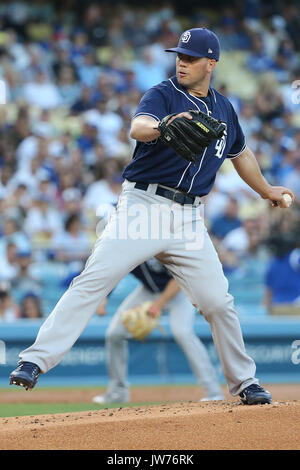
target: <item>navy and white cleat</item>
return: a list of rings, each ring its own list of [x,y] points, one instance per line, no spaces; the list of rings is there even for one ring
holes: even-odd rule
[[[34,388],[37,382],[39,376],[41,372],[40,368],[35,364],[31,362],[24,362],[20,361],[18,366],[10,375],[10,385],[23,386],[26,390]]]
[[[270,392],[267,391],[257,384],[251,384],[242,391],[239,395],[243,403],[248,405],[263,404],[269,404],[272,402],[272,398]]]

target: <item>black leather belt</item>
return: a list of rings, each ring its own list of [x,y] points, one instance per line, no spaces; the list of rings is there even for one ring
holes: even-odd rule
[[[155,194],[166,198],[178,203],[182,205],[187,204],[193,204],[195,201],[196,197],[186,194],[178,190],[168,189],[158,185]],[[148,188],[149,184],[145,183],[137,182],[134,187],[137,189],[140,189],[146,191]]]

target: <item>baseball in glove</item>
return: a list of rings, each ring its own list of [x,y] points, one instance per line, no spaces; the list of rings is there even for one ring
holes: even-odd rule
[[[189,110],[189,114],[191,114],[192,120],[185,117],[177,117],[168,124],[169,120],[179,113],[175,113],[165,116],[159,124],[157,128],[160,132],[160,140],[171,147],[178,154],[188,161],[195,163],[196,161],[197,155],[202,154],[205,148],[210,145],[213,140],[221,139],[226,128],[226,124],[220,120],[218,120],[200,111],[194,110]]]
[[[160,314],[154,317],[149,315],[148,310],[153,302],[147,301],[135,307],[122,312],[121,316],[123,324],[127,330],[131,333],[134,338],[141,341],[145,339],[158,325],[158,321]]]

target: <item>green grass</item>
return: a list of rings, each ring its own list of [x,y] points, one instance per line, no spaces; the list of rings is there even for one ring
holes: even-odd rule
[[[98,386],[94,385],[88,385],[84,386],[80,385],[56,386],[45,386],[38,384],[34,390],[45,391],[52,391],[77,390],[95,390],[99,392],[99,390],[106,391],[106,385],[101,385]],[[194,383],[165,383],[161,384],[136,384],[131,386],[130,389],[141,389],[150,387],[153,388],[178,388],[193,387],[198,388],[199,386]],[[1,398],[1,393],[11,392],[11,391],[15,392],[19,392],[23,393],[24,389],[20,387],[12,386],[6,386],[4,387],[0,387],[0,400]]]
[[[148,402],[146,403],[116,403],[103,405],[99,405],[86,403],[26,403],[4,404],[0,404],[0,417],[8,417],[34,415],[44,414],[65,413],[96,410],[111,408],[129,407],[146,406],[144,405],[159,404],[158,402],[152,403]]]
[[[112,404],[99,405],[85,402],[79,403],[36,403],[32,402],[22,403],[1,403],[1,394],[3,393],[24,394],[24,389],[17,387],[0,387],[0,417],[8,417],[59,413],[65,413],[85,411],[96,410],[108,408],[131,407],[145,406],[155,404],[159,404],[163,402],[116,403]],[[102,386],[67,386],[65,387],[39,387],[39,391],[47,393],[47,392],[75,390],[84,390],[95,391],[95,395],[103,392],[107,389]],[[154,387],[162,388],[171,386],[176,387],[197,386],[193,384],[159,384]],[[145,385],[136,385],[131,388],[145,388]],[[25,392],[29,394],[33,392]]]

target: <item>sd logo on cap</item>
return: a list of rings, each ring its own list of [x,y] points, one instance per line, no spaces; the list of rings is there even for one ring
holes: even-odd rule
[[[196,57],[206,57],[214,59],[217,61],[219,60],[220,52],[220,45],[219,40],[215,33],[205,28],[194,28],[184,32],[181,36],[177,47],[164,50],[167,52],[175,52],[184,54]]]

